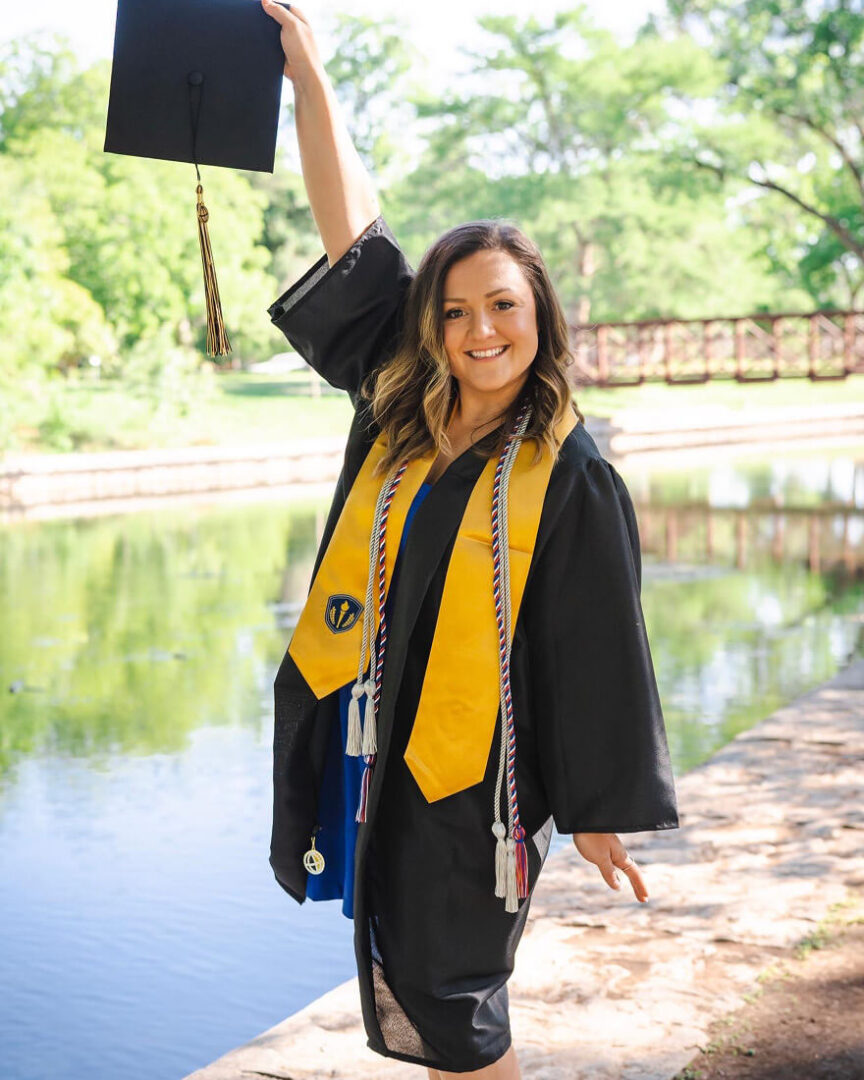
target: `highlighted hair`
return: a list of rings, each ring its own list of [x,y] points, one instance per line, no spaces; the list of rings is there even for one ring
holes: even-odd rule
[[[447,272],[453,264],[479,250],[502,250],[517,262],[534,294],[539,346],[523,388],[501,417],[501,425],[475,444],[476,451],[486,457],[499,453],[522,405],[529,401],[532,407],[532,421],[523,438],[536,441],[535,463],[539,458],[542,444],[557,458],[559,446],[554,433],[557,424],[571,407],[583,424],[585,418],[575,403],[566,373],[573,361],[567,321],[538,247],[515,225],[500,219],[483,219],[458,225],[444,233],[425,253],[407,291],[402,328],[394,356],[385,364],[371,371],[361,388],[361,396],[371,402],[372,419],[387,436],[388,447],[375,472],[387,472],[396,464],[422,456],[436,448],[448,454],[452,448],[445,432],[458,397],[458,382],[451,373],[444,341],[443,289]]]

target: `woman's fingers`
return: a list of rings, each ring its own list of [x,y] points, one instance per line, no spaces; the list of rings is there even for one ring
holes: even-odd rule
[[[290,12],[282,3],[278,3],[273,0],[262,0],[262,6],[266,13],[283,26],[290,24],[292,17],[292,11],[296,17],[296,11],[292,3]]]
[[[609,886],[617,890],[621,888],[620,880],[615,870],[615,866],[610,857],[597,864],[603,878]]]
[[[617,849],[612,855],[611,862],[613,866],[613,875],[615,866],[627,875],[637,899],[642,903],[648,899],[648,891],[639,867],[618,840]]]
[[[289,11],[288,5],[276,0],[262,0],[262,5],[267,13],[277,21],[284,25],[290,24],[292,17],[298,19],[308,25],[310,25],[307,17],[297,5],[291,3]]]
[[[284,74],[297,84],[306,74],[316,71],[320,65],[320,59],[312,30],[308,20],[303,11],[292,3],[289,10],[285,5],[275,0],[261,0],[262,9],[281,25],[280,39],[285,57]]]
[[[302,10],[291,2],[290,9],[290,13],[296,16],[300,20],[310,26],[308,19]]]
[[[627,875],[637,899],[641,902],[648,900],[648,891],[640,869],[633,858],[629,854],[616,833],[575,833],[573,837],[575,845],[584,858],[597,866],[607,885],[617,890],[621,888],[619,870]]]

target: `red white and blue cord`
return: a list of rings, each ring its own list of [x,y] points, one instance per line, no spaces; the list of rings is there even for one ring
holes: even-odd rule
[[[346,755],[354,756],[363,755],[365,764],[361,784],[360,798],[355,820],[360,823],[365,822],[369,788],[377,756],[377,719],[387,638],[386,602],[386,529],[389,512],[395,493],[408,465],[406,460],[391,473],[382,485],[377,498],[370,539],[369,562],[360,660],[357,680],[352,688],[349,709]],[[377,564],[378,571],[379,644],[376,656],[374,621],[372,602],[374,570]],[[366,705],[361,738],[359,715],[359,696],[366,693]],[[365,678],[367,646],[370,654],[369,666],[370,678]]]

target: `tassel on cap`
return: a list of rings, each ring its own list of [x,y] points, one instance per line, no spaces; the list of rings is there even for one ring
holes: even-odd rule
[[[197,147],[198,128],[205,78],[204,73],[198,70],[189,72],[187,76],[190,110],[191,142],[191,155],[196,171],[197,184],[196,188],[198,232],[204,281],[207,323],[207,353],[211,356],[224,356],[231,352],[231,345],[225,328],[208,229],[209,212],[203,200],[203,190],[198,162]]]
[[[199,182],[196,187],[198,231],[204,282],[207,320],[207,353],[211,356],[224,356],[231,352],[231,345],[224,324],[218,286],[207,225],[209,218],[209,213],[203,201],[203,188]]]

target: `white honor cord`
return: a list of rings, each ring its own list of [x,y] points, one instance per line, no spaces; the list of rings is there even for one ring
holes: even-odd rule
[[[531,419],[531,409],[529,408],[518,427],[515,436],[506,453],[499,486],[499,548],[500,584],[504,617],[506,652],[509,663],[511,644],[511,600],[509,554],[509,478],[521,445],[522,437]],[[499,674],[501,725],[499,764],[494,801],[494,820],[496,825],[501,821],[500,814],[501,797],[508,753],[506,700],[503,673],[499,664]],[[513,806],[508,797],[508,830],[512,835],[513,825]]]

